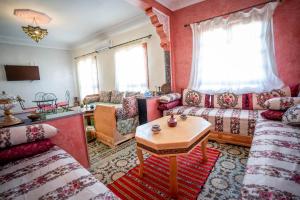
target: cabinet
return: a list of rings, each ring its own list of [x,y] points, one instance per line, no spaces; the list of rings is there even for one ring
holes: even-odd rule
[[[139,98],[137,99],[138,103],[139,117],[139,121],[140,125],[141,125],[159,118],[162,117],[162,112],[158,110],[159,101],[158,103],[158,101],[159,97],[157,96],[153,97],[145,98]]]

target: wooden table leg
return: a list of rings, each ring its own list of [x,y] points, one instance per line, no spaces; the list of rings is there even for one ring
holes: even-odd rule
[[[206,144],[207,146],[208,139],[205,139],[201,144],[201,149],[203,157],[203,160],[204,162],[207,161],[206,148]]]
[[[136,152],[140,163],[139,172],[139,176],[142,177],[143,175],[144,163],[143,154],[141,149],[137,148]]]
[[[177,173],[177,157],[175,156],[170,156],[170,189],[172,197],[177,197],[178,190]]]

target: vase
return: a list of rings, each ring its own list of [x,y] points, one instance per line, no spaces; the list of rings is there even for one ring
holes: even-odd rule
[[[176,127],[177,123],[177,121],[173,114],[171,114],[171,116],[168,120],[168,126],[171,127]]]

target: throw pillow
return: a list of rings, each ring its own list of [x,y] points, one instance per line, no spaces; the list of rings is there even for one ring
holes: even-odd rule
[[[30,143],[17,145],[7,149],[0,151],[0,163],[1,165],[5,164],[9,162],[28,157],[47,151],[55,145],[49,140],[51,139],[44,139],[46,140],[37,141]]]
[[[172,93],[164,95],[163,95],[159,98],[159,102],[163,103],[167,103],[177,100],[181,98],[181,94],[177,93]]]
[[[124,97],[124,92],[114,91],[112,91],[111,96],[111,101],[109,102],[117,104],[121,104]]]
[[[185,89],[183,92],[182,104],[185,106],[189,106],[206,107],[210,107],[210,95],[201,93],[197,91],[188,89]]]
[[[107,103],[111,101],[111,93],[113,92],[109,91],[101,91],[99,94],[99,101],[102,102],[106,102]]]
[[[229,92],[224,92],[224,93],[213,95],[212,102],[211,104],[213,108],[222,108],[226,109],[230,108],[241,109],[247,109],[246,102],[247,104],[247,95],[239,95]]]
[[[162,111],[171,109],[179,105],[180,104],[180,100],[179,99],[168,103],[161,103],[158,107],[159,110]]]
[[[280,89],[276,89],[269,92],[258,93],[254,93],[248,94],[249,108],[250,109],[255,109],[259,110],[263,109],[267,109],[267,108],[264,104],[267,100],[272,98],[279,97],[291,97],[291,91],[289,87],[287,87]]]
[[[282,117],[284,113],[283,111],[276,111],[272,110],[268,110],[263,112],[262,111],[261,116],[267,119],[277,121],[281,121],[282,119]]]
[[[83,103],[86,104],[95,103],[93,102],[98,102],[99,100],[99,95],[95,94],[91,95],[87,95],[83,100]]]
[[[124,108],[117,108],[116,111],[116,116],[117,120],[123,120],[127,118],[126,112],[125,112]]]
[[[133,97],[127,97],[123,99],[123,105],[122,105],[127,117],[127,118],[131,118],[136,116],[137,114],[138,116],[138,107],[137,100],[135,96],[131,96]]]
[[[300,126],[300,104],[294,106],[289,108],[284,114],[282,118],[282,122],[289,125],[296,126]]]
[[[289,86],[289,87],[291,91],[291,96],[293,97],[297,97],[298,95],[299,93],[300,95],[300,83],[292,85]]]
[[[272,98],[266,101],[264,104],[265,107],[272,110],[286,110],[291,107],[295,105],[300,104],[300,97],[275,97],[277,98]]]
[[[0,129],[0,149],[1,149],[13,146],[20,144],[32,142],[45,139],[50,138],[57,134],[58,130],[54,127],[47,124],[36,124],[38,125],[18,126],[20,127],[4,128]]]

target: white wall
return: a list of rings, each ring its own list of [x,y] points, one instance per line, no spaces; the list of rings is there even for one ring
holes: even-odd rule
[[[77,96],[77,93],[74,88],[75,83],[74,81],[72,57],[70,51],[53,49],[35,47],[4,44],[0,44],[0,92],[5,91],[9,94],[22,96],[26,101],[25,106],[34,106],[33,102],[35,93],[40,92],[48,92],[55,93],[59,100],[64,100],[65,91],[69,90],[71,94],[71,102],[73,99],[73,95]],[[40,80],[34,81],[6,81],[4,66],[5,64],[14,65],[35,65],[39,66]],[[19,105],[14,111],[20,111]]]
[[[150,89],[155,91],[155,86],[160,86],[165,83],[164,56],[163,50],[160,46],[160,40],[158,36],[154,27],[149,23],[143,25],[129,31],[100,38],[99,37],[98,41],[105,40],[112,40],[114,45],[120,44],[135,39],[151,34],[152,34],[151,39],[143,40],[147,43],[148,59],[149,79]],[[102,76],[102,90],[111,90],[115,89],[115,72],[114,53],[116,49],[110,49],[97,54],[98,63],[99,63],[103,66],[102,68],[103,72],[101,78]],[[84,48],[73,50],[73,56],[74,57],[95,51],[99,45],[99,43],[95,43],[84,47]]]

